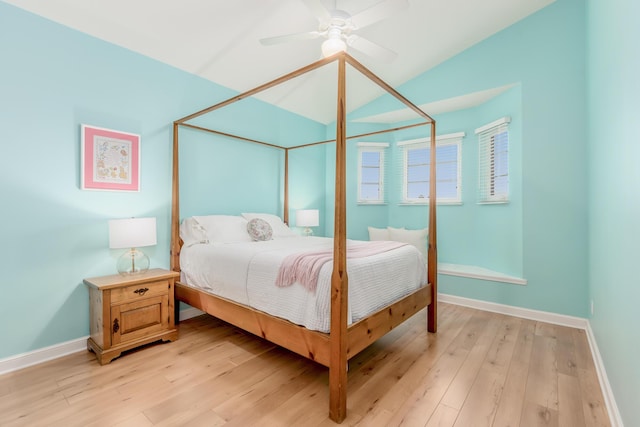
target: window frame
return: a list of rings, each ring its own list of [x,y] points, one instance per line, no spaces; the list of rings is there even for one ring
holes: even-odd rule
[[[462,141],[465,136],[465,132],[458,132],[444,135],[436,136],[436,169],[438,165],[437,153],[439,147],[457,146],[456,173],[456,196],[452,198],[450,197],[440,197],[437,189],[438,181],[436,178],[436,204],[462,204]],[[401,204],[415,205],[416,204],[429,204],[429,197],[428,193],[424,198],[408,198],[408,156],[409,150],[416,149],[430,149],[430,137],[412,140],[401,141],[397,144],[402,150],[402,191]]]
[[[478,185],[477,204],[494,204],[509,203],[510,199],[510,170],[509,147],[510,143],[509,132],[509,124],[511,119],[508,115],[488,124],[478,128],[473,132],[477,135],[478,143]],[[501,192],[495,195],[495,183],[497,179],[495,164],[495,137],[505,132],[507,133],[506,142],[506,183],[506,192]]]
[[[357,204],[375,205],[384,204],[386,203],[385,194],[385,180],[384,176],[385,172],[385,150],[389,147],[389,143],[371,142],[361,142],[357,144],[358,150],[358,160],[357,195]],[[369,153],[374,152],[379,153],[379,161],[378,165],[379,173],[379,178],[378,182],[379,190],[379,197],[376,199],[364,199],[362,196],[362,171],[363,167],[362,162],[363,153]]]

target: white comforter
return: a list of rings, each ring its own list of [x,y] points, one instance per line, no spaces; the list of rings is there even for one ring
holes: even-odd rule
[[[249,306],[314,330],[328,332],[330,328],[330,292],[333,263],[329,262],[321,269],[316,293],[309,292],[298,283],[282,288],[275,285],[280,264],[287,255],[309,249],[316,250],[333,248],[333,239],[317,237],[291,237],[262,242],[213,244],[198,244],[183,248],[180,256],[183,282],[211,293]],[[349,324],[362,318],[424,285],[427,281],[425,262],[417,249],[409,244],[394,250],[364,258],[348,259],[347,268],[349,283]]]

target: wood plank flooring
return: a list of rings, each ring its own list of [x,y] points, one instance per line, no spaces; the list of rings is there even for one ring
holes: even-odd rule
[[[158,343],[128,352],[108,365],[100,366],[91,352],[81,352],[39,365],[0,376],[0,426],[254,426],[334,426],[328,418],[328,370],[316,364],[207,315],[180,322],[178,340],[172,343]],[[609,420],[584,331],[441,303],[439,307],[439,333],[430,335],[426,330],[426,311],[422,311],[356,356],[349,364],[348,415],[343,426],[609,426]]]

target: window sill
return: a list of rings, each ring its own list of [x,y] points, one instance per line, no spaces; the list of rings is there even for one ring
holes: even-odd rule
[[[523,278],[508,275],[481,267],[469,265],[442,263],[438,263],[438,273],[446,275],[470,278],[489,281],[500,282],[522,285],[527,285],[527,280]]]
[[[499,201],[489,201],[477,202],[478,205],[488,205],[505,204],[509,204],[509,200],[503,200]]]
[[[384,202],[357,202],[357,205],[360,206],[385,206],[389,204],[385,202]]]
[[[430,204],[427,202],[402,202],[397,204],[399,205],[397,206],[425,206]],[[435,204],[438,205],[455,205],[453,206],[463,205],[463,202],[459,201],[439,201]]]

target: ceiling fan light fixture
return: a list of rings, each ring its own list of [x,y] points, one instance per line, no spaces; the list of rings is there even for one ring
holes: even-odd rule
[[[314,39],[321,37],[326,38],[321,47],[322,55],[326,58],[351,49],[372,58],[387,62],[391,62],[398,54],[356,34],[356,31],[382,20],[394,13],[409,6],[408,0],[378,0],[376,4],[353,15],[343,10],[336,9],[336,0],[301,0],[317,18],[319,25],[317,30],[260,39],[260,43],[267,46],[285,42]],[[331,1],[333,6],[330,10],[325,5]]]
[[[342,51],[346,51],[347,45],[343,39],[339,38],[335,38],[331,37],[333,38],[329,38],[323,42],[321,47],[323,56],[326,58],[335,54]]]

